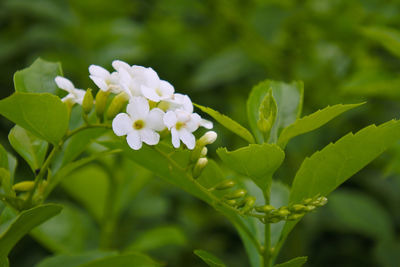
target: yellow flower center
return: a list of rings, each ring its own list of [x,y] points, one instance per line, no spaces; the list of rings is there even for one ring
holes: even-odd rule
[[[185,124],[181,122],[177,122],[175,126],[176,129],[179,130],[183,127],[185,126]]]
[[[143,120],[138,120],[133,123],[133,128],[137,130],[139,130],[143,128],[145,124]]]

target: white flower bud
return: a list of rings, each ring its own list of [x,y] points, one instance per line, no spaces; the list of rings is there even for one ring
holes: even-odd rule
[[[198,140],[200,146],[203,146],[214,143],[217,138],[217,133],[213,131],[208,131]]]
[[[208,159],[204,157],[200,158],[199,158],[195,165],[193,169],[193,176],[194,178],[198,178],[201,174],[203,170],[206,166],[208,162]]]
[[[203,147],[203,148],[200,153],[200,157],[205,157],[206,156],[208,151],[207,147]]]

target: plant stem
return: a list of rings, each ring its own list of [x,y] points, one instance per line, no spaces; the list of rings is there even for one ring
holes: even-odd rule
[[[264,230],[265,228],[264,241],[264,251],[263,256],[262,254],[264,260],[263,267],[270,267],[271,257],[271,232],[270,223],[265,223]],[[264,194],[265,204],[268,205],[270,204],[270,187],[268,187],[264,192]]]

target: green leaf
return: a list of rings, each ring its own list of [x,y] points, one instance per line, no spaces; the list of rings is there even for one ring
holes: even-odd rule
[[[289,141],[291,139],[297,136],[314,130],[320,127],[341,114],[349,110],[359,106],[364,103],[360,103],[358,104],[350,104],[346,105],[340,104],[332,106],[329,106],[323,109],[297,120],[292,124],[285,128],[283,130],[279,137],[278,141],[278,145],[283,149]]]
[[[32,170],[34,172],[41,167],[45,158],[48,146],[47,142],[39,139],[23,128],[17,125],[10,131],[8,138],[10,143],[14,149],[28,163]]]
[[[398,265],[400,261],[400,242],[397,240],[386,240],[388,241],[379,242],[375,247],[374,251],[375,257],[380,265],[378,266],[393,267],[398,267]]]
[[[333,216],[332,219],[341,230],[348,230],[353,233],[355,232],[366,235],[377,240],[390,240],[394,235],[394,226],[388,213],[381,205],[368,195],[354,190],[339,190],[331,195],[327,206],[330,210]]]
[[[252,135],[248,130],[237,122],[227,116],[220,113],[208,107],[205,107],[197,104],[193,104],[201,110],[209,115],[213,118],[219,123],[226,128],[239,136],[245,140],[250,143],[255,143],[254,137]]]
[[[139,237],[135,238],[135,241],[124,250],[127,251],[147,251],[157,249],[162,247],[174,245],[177,246],[184,246],[187,241],[185,236],[183,232],[179,227],[175,226],[162,226],[143,232]]]
[[[54,94],[58,89],[58,88],[54,80],[57,75],[62,75],[61,63],[54,63],[43,60],[39,58],[30,66],[22,70],[18,71],[14,74],[14,81],[15,91],[21,92],[42,93],[46,92]]]
[[[29,131],[33,134],[40,138],[57,145],[68,129],[68,122],[69,118],[67,106],[56,96],[46,93],[41,94],[31,93],[21,93],[17,92],[7,98],[0,100],[0,114]]]
[[[263,134],[258,127],[257,123],[259,119],[259,110],[262,102],[271,88],[272,90],[272,94],[277,104],[278,111],[275,123],[272,129],[269,141],[272,142],[276,142],[281,131],[287,126],[291,124],[300,116],[302,107],[303,97],[303,83],[299,81],[293,82],[289,84],[281,82],[267,80],[255,86],[252,90],[247,101],[247,112],[251,129],[258,143],[262,143],[269,140],[264,140]]]
[[[400,33],[398,30],[385,27],[366,27],[362,29],[362,33],[368,37],[378,42],[389,51],[394,55],[400,57]]]
[[[9,168],[9,164],[8,153],[1,144],[0,147],[0,168],[3,168],[8,170]]]
[[[34,228],[44,222],[60,213],[62,209],[62,206],[53,204],[47,204],[45,205],[41,205],[31,209],[23,211],[18,215],[14,221],[2,235],[0,235],[0,257],[6,257],[17,242]]]
[[[330,144],[310,157],[304,160],[294,179],[291,191],[290,202],[295,203],[309,197],[313,197],[318,194],[326,196],[341,184],[364,167],[391,146],[397,142],[400,137],[400,121],[393,120],[378,126],[372,125],[365,128],[354,134],[351,133],[343,137],[334,144]]]
[[[334,144],[330,144],[320,151],[316,152],[310,157],[304,160],[293,181],[290,197],[290,203],[297,203],[309,197],[314,197],[318,194],[326,196],[341,184],[363,168],[400,139],[400,121],[392,120],[379,126],[371,125],[361,130],[355,134],[351,133],[343,137]],[[298,221],[294,221],[286,223],[279,242],[281,246],[291,230]]]
[[[118,253],[111,251],[91,251],[86,253],[67,255],[57,255],[46,258],[34,267],[75,267],[84,264],[88,263],[95,260],[100,259],[107,257],[116,255]]]
[[[217,154],[226,165],[233,170],[252,179],[265,193],[271,182],[273,174],[283,162],[285,155],[284,153],[277,145],[264,143],[265,144],[251,144],[247,147],[243,147],[234,151],[229,151],[225,148],[220,148],[217,150]]]
[[[96,165],[92,164],[78,169],[75,171],[64,177],[61,183],[63,187],[68,193],[72,197],[83,205],[94,217],[100,223],[103,219],[104,209],[106,202],[109,184],[109,178],[107,173],[103,169]]]
[[[274,267],[299,267],[303,266],[306,262],[307,261],[307,257],[298,257],[284,263],[275,265]]]
[[[79,265],[78,267],[111,267],[109,266],[118,267],[134,266],[147,267],[158,267],[164,265],[155,261],[148,256],[144,254],[140,253],[132,253],[132,252],[128,254],[113,256],[93,261],[86,264]]]
[[[91,128],[84,130],[71,137],[68,141],[65,148],[63,158],[63,165],[64,165],[71,162],[78,157],[81,153],[85,151],[88,146],[91,142],[99,137],[107,131],[107,129],[101,128]]]
[[[63,203],[63,209],[59,215],[54,217],[40,225],[38,227],[31,231],[30,235],[43,246],[54,253],[63,253],[67,254],[83,252],[91,249],[95,249],[98,245],[100,233],[95,223],[85,211],[69,203]]]
[[[208,266],[213,267],[226,267],[226,265],[218,258],[212,254],[206,251],[202,250],[194,250],[194,254],[195,254],[203,260]]]

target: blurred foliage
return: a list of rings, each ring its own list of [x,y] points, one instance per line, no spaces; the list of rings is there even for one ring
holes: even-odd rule
[[[400,31],[400,1],[362,0],[357,1],[335,0],[251,0],[247,1],[233,0],[173,0],[167,1],[95,0],[1,0],[0,8],[0,97],[9,96],[13,90],[13,72],[29,65],[39,56],[49,60],[62,62],[65,76],[72,79],[78,88],[95,87],[89,80],[87,68],[91,64],[98,64],[110,69],[112,59],[120,59],[129,63],[153,67],[163,79],[170,81],[179,91],[189,94],[194,101],[228,115],[246,126],[246,100],[252,85],[266,78],[285,81],[302,80],[305,85],[304,115],[325,106],[340,103],[354,103],[367,100],[367,104],[317,131],[295,139],[288,146],[288,157],[279,173],[280,180],[289,183],[303,158],[353,129],[359,129],[370,123],[380,123],[398,116],[400,96]],[[332,196],[331,203],[317,213],[309,215],[289,239],[281,257],[281,262],[296,256],[309,255],[307,266],[398,266],[400,251],[399,231],[400,227],[400,146],[382,156]],[[170,266],[204,266],[191,251],[196,248],[213,252],[229,266],[244,266],[248,265],[242,244],[233,229],[223,217],[209,207],[168,184],[149,175],[139,176],[144,171],[134,168],[126,177],[133,183],[121,198],[119,209],[124,211],[118,221],[117,233],[111,243],[112,248],[133,247],[149,253],[156,258],[168,262]],[[67,182],[53,194],[53,199],[67,205],[61,216],[73,217],[72,222],[79,222],[79,227],[48,222],[48,227],[57,229],[59,236],[51,241],[41,238],[46,224],[31,234],[38,242],[26,237],[12,252],[10,260],[15,266],[31,266],[50,254],[46,242],[58,242],[60,250],[92,245],[69,239],[65,231],[82,231],[96,243],[99,219],[103,211],[83,192],[71,190],[71,185]],[[228,145],[231,149],[240,146],[243,141],[216,124],[216,129],[220,137],[214,147]],[[71,180],[79,180],[83,189],[88,183],[78,175],[93,176],[102,181],[107,170],[89,164],[81,173],[71,174]],[[2,118],[0,141],[5,146],[11,124]],[[104,201],[104,182],[98,182],[93,193],[99,202]],[[165,239],[156,244],[143,242],[145,235],[163,235]],[[22,164],[17,171],[20,178],[29,175],[29,167]]]

